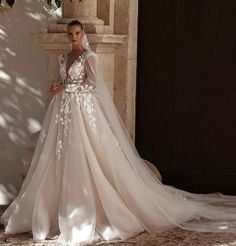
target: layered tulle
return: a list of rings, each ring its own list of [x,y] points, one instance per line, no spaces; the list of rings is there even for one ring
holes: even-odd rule
[[[32,231],[34,240],[42,240],[56,236],[59,243],[66,244],[79,243],[83,244],[104,240],[123,240],[136,235],[144,231],[151,232],[163,231],[177,226],[184,229],[200,231],[236,232],[236,197],[219,194],[204,195],[187,192],[163,184],[139,155],[117,111],[105,82],[98,74],[97,55],[90,50],[88,42],[84,39],[85,46],[88,50],[78,57],[66,72],[66,66],[68,54],[59,55],[60,77],[60,83],[65,85],[65,90],[60,94],[53,97],[46,112],[31,164],[21,189],[18,195],[1,217],[1,221],[5,226],[5,233],[10,234]]]
[[[34,156],[27,176],[19,194],[3,215],[1,219],[5,226],[5,233],[10,234],[32,231],[34,239],[40,240],[59,235],[58,241],[62,243],[89,243],[100,240],[126,239],[144,231],[153,232],[165,230],[177,226],[186,229],[205,231],[219,231],[236,232],[236,207],[228,207],[224,203],[235,204],[236,198],[230,196],[198,195],[176,189],[162,184],[146,166],[139,165],[143,160],[135,155],[130,159],[122,148],[112,126],[109,121],[103,108],[96,90],[88,92],[82,92],[75,94],[65,92],[53,98],[50,103],[43,122],[41,134],[37,143]],[[60,114],[62,105],[65,105],[65,100],[70,114]],[[57,123],[58,116],[64,121],[69,119],[69,125]],[[60,155],[58,155],[58,145],[62,146]],[[218,207],[209,204],[219,202]],[[207,220],[191,220],[204,218]]]

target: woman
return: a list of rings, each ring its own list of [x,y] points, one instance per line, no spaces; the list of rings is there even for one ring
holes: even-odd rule
[[[185,192],[163,184],[146,165],[137,152],[116,110],[104,81],[99,77],[97,67],[98,59],[96,54],[90,49],[83,26],[79,21],[75,20],[68,24],[67,33],[72,48],[70,52],[59,56],[60,74],[60,83],[52,85],[51,90],[54,96],[49,105],[42,126],[41,132],[27,176],[18,195],[3,215],[1,219],[5,226],[5,233],[10,234],[32,231],[34,240],[41,240],[59,235],[57,240],[62,243],[90,243],[101,240],[126,239],[144,231],[153,232],[166,230],[177,226],[184,229],[200,231],[224,231],[236,233],[236,207],[227,207],[225,203],[235,203],[236,199],[230,196],[199,195]],[[218,202],[218,207],[209,204],[212,202]],[[203,220],[192,220],[202,218]]]

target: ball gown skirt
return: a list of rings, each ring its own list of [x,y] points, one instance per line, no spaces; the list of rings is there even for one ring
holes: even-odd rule
[[[67,90],[52,98],[46,112],[29,171],[18,195],[2,216],[1,220],[5,225],[6,234],[12,234],[32,231],[34,240],[43,240],[58,235],[57,239],[59,243],[71,244],[76,243],[83,244],[103,240],[125,240],[144,231],[153,232],[167,230],[177,226],[181,228],[200,231],[224,231],[236,233],[236,206],[226,207],[227,203],[235,203],[236,198],[232,196],[197,195],[162,184],[148,168],[144,167],[145,163],[131,148],[128,150],[123,148],[106,113],[95,85],[91,86],[88,79],[91,66],[86,68],[85,62],[88,55],[85,55],[74,63],[69,71],[71,78],[74,73],[82,77],[81,81],[86,81],[81,90]],[[61,76],[65,76],[65,67],[66,57],[59,59]],[[218,206],[210,204],[218,201]]]

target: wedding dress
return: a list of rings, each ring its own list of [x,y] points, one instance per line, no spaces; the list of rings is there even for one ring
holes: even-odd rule
[[[112,101],[109,91],[104,82],[98,74],[98,57],[90,48],[86,36],[83,43],[87,50],[71,65],[67,75],[66,68],[68,54],[63,54],[59,56],[61,84],[65,84],[65,90],[51,99],[43,121],[41,132],[39,136],[30,168],[18,195],[0,218],[5,227],[5,233],[12,234],[32,231],[34,240],[42,240],[58,235],[57,242],[70,244],[77,243],[81,244],[90,243],[101,240],[124,240],[145,231],[154,232],[166,230],[176,227],[198,231],[229,232],[236,233],[236,197],[219,194],[192,194],[161,183],[139,155]]]

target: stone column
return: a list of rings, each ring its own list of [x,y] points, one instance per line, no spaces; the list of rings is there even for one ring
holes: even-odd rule
[[[135,112],[136,90],[136,81],[137,59],[137,49],[138,15],[138,0],[116,0],[115,3],[114,28],[114,33],[122,34],[127,36],[127,38],[122,45],[117,48],[116,55],[116,59],[115,82],[116,92],[114,96],[114,100],[125,124],[129,132],[132,139],[135,140],[135,118],[136,110]],[[120,72],[122,69],[122,73]]]
[[[57,26],[50,26],[53,28],[49,31],[57,31],[61,32],[65,31],[65,24],[66,24],[75,19],[77,19],[81,21],[85,27],[87,33],[104,33],[105,29],[104,28],[104,21],[98,18],[97,15],[97,0],[73,0],[75,1],[67,0],[63,0],[62,5],[62,18],[57,22]]]
[[[64,0],[63,3],[63,19],[79,19],[85,24],[87,24],[92,25],[90,24],[99,25],[103,25],[104,23],[104,21],[97,18],[97,0],[81,0],[76,1]]]

